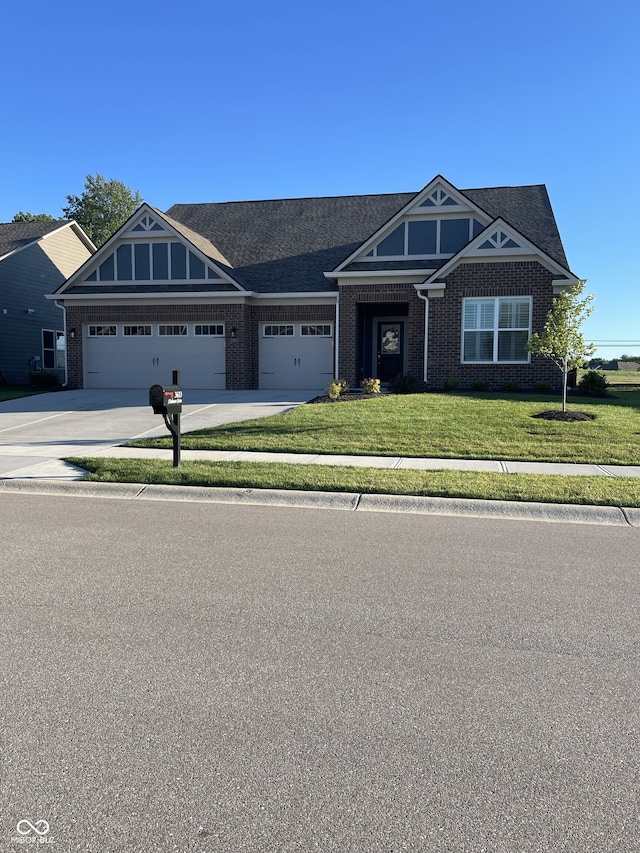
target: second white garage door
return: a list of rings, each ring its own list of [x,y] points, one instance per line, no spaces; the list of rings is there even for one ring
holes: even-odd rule
[[[222,389],[226,388],[224,325],[211,323],[168,323],[164,324],[120,324],[86,325],[84,331],[85,388],[147,388],[154,384],[170,384],[173,370],[179,370],[181,386],[188,389]]]
[[[325,388],[333,379],[334,345],[333,324],[281,323],[263,323],[260,328],[260,387],[264,389],[308,389],[319,390]]]

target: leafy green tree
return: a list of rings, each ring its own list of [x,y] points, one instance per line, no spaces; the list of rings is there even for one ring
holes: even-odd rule
[[[45,213],[33,214],[21,211],[14,215],[12,222],[15,223],[29,222],[44,221],[55,221],[55,218]]]
[[[594,298],[593,294],[588,294],[582,298],[585,282],[580,283],[561,293],[554,300],[553,305],[547,316],[547,320],[542,331],[531,336],[526,346],[531,353],[548,358],[561,370],[563,379],[562,402],[562,411],[566,413],[567,399],[567,378],[570,370],[582,366],[596,350],[592,343],[586,343],[580,329],[581,325],[593,310],[592,302]]]
[[[143,200],[138,191],[134,192],[122,182],[113,179],[107,180],[101,174],[91,175],[86,176],[84,191],[81,196],[67,195],[68,206],[62,209],[66,218],[76,220],[99,248],[126,220],[140,204]]]

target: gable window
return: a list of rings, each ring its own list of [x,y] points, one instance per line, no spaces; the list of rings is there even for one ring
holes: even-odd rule
[[[186,269],[186,249],[184,245],[180,243],[171,243],[171,260],[172,278],[174,279],[183,280],[187,278]]]
[[[414,219],[400,224],[367,253],[366,257],[387,257],[453,255],[485,228],[479,220],[469,216],[458,218]]]
[[[221,281],[220,274],[192,251],[188,251],[184,244],[176,242],[139,242],[124,243],[102,261],[98,267],[87,276],[86,281],[102,282],[159,281],[178,280],[178,281],[211,279]]]
[[[152,243],[153,277],[156,280],[165,280],[169,279],[168,250],[168,243]]]
[[[456,252],[466,244],[469,240],[469,219],[443,219],[440,223],[440,252],[444,254],[452,254]]]
[[[118,247],[116,254],[117,270],[117,277],[119,281],[132,281],[132,248],[130,244],[124,244]]]
[[[136,243],[134,246],[135,272],[135,281],[149,281],[151,277],[150,268],[150,243]]]
[[[463,305],[463,332],[462,361],[468,363],[529,362],[529,355],[526,345],[531,333],[531,297],[514,297],[512,298],[481,298],[465,299]]]
[[[437,246],[437,220],[417,220],[408,223],[408,254],[412,255],[435,254]]]

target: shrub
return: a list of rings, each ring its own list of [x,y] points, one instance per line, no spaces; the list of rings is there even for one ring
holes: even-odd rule
[[[343,392],[342,384],[337,380],[333,380],[326,389],[326,393],[329,398],[334,401],[338,399]]]
[[[417,389],[417,383],[415,379],[408,375],[399,375],[389,382],[388,389],[392,394],[408,394],[415,393]]]
[[[449,379],[445,380],[443,386],[445,391],[451,391],[459,389],[459,380],[454,378]]]
[[[477,380],[472,383],[472,390],[476,392],[485,392],[489,390],[489,383],[485,380]]]
[[[507,380],[502,383],[501,388],[503,392],[511,393],[515,393],[519,390],[519,386],[517,382],[512,380]]]
[[[348,382],[344,379],[334,379],[327,388],[325,392],[330,399],[335,401],[342,395],[348,392],[350,387]]]
[[[364,378],[360,383],[360,385],[366,393],[371,394],[380,394],[380,379],[374,378]]]
[[[551,392],[551,387],[550,383],[543,381],[538,381],[533,384],[533,392],[541,394],[547,394]]]
[[[605,376],[593,370],[586,373],[582,378],[578,384],[578,389],[583,393],[589,396],[596,396],[594,397],[607,396],[609,385]]]
[[[30,382],[31,386],[39,388],[51,388],[60,387],[60,380],[58,375],[55,371],[39,370],[39,371],[30,371]]]

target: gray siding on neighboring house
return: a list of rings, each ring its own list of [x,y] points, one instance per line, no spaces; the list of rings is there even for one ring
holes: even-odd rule
[[[46,238],[31,244],[0,261],[0,369],[9,384],[25,384],[29,382],[30,362],[36,356],[43,362],[42,330],[64,331],[64,312],[52,301],[45,298],[82,264],[91,253],[70,228],[65,228]],[[59,376],[64,379],[62,371]]]

